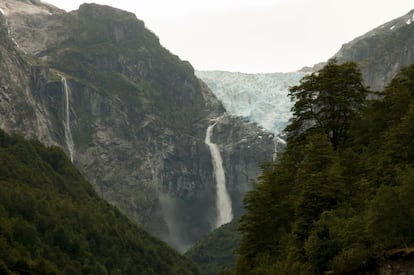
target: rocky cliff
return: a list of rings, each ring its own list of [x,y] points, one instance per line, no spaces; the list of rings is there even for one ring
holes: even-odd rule
[[[68,13],[53,7],[33,1],[1,0],[0,53],[0,126],[7,131],[21,133],[27,137],[38,139],[47,144],[60,146],[72,157],[74,163],[94,186],[100,195],[128,216],[176,248],[184,251],[199,238],[214,229],[216,215],[215,198],[215,183],[210,153],[204,141],[209,121],[224,114],[224,109],[205,84],[197,79],[190,64],[182,61],[160,45],[157,37],[145,28],[145,24],[130,13],[109,7],[92,4],[82,5],[79,10]],[[245,191],[250,188],[250,180],[258,176],[260,163],[266,160],[271,160],[274,147],[273,137],[255,126],[231,117],[224,117],[215,126],[211,141],[218,144],[224,161],[226,180],[236,216],[242,211],[241,200]]]
[[[356,61],[360,67],[366,84],[370,86],[374,90],[382,90],[400,70],[401,68],[406,67],[414,63],[414,9],[405,15],[384,24],[342,46],[340,50],[335,56],[339,62],[346,61]]]

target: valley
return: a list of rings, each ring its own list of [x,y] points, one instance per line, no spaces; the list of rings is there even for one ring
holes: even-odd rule
[[[82,5],[79,10],[67,13],[52,6],[16,0],[2,0],[1,5],[8,23],[2,25],[2,55],[7,57],[0,60],[0,65],[5,73],[1,75],[2,95],[5,99],[0,109],[2,129],[10,133],[16,133],[39,140],[47,145],[56,145],[66,151],[69,157],[91,183],[100,196],[118,208],[130,218],[178,250],[185,251],[197,240],[215,228],[218,212],[216,201],[216,182],[210,149],[205,143],[205,136],[211,119],[224,116],[212,129],[210,140],[220,152],[223,163],[228,200],[234,216],[239,217],[243,210],[242,201],[244,193],[251,188],[250,181],[260,173],[260,163],[271,160],[274,149],[273,137],[257,127],[235,117],[225,116],[225,109],[204,83],[197,79],[191,64],[182,61],[160,45],[157,37],[133,14],[106,6],[91,4]]]
[[[321,274],[327,270],[338,270],[340,274],[369,267],[357,264],[358,257],[371,262],[383,250],[401,248],[401,242],[387,241],[384,236],[394,234],[412,246],[411,223],[401,222],[410,215],[412,148],[411,130],[412,106],[411,69],[400,70],[414,63],[414,11],[384,24],[346,44],[333,56],[337,62],[325,60],[311,68],[285,73],[248,74],[236,72],[195,70],[192,65],[162,46],[158,37],[133,13],[98,4],[82,4],[79,9],[68,12],[40,1],[0,0],[0,128],[1,150],[3,166],[0,176],[3,200],[0,209],[0,272],[53,272],[57,274],[66,268],[75,272],[115,271],[114,275],[147,272],[151,274],[218,274],[224,266],[229,273],[273,271],[302,274]],[[369,92],[368,101],[360,104],[356,99],[343,128],[351,133],[331,146],[334,134],[315,118],[326,109],[319,105],[305,113],[303,122],[297,112],[299,97],[292,97],[292,87],[299,87],[309,79],[317,78],[327,64],[337,64],[339,72],[350,61],[361,69],[361,80]],[[402,215],[393,219],[397,228],[400,224],[407,231],[380,227],[378,207],[406,207]],[[17,201],[36,201],[30,215],[11,202],[20,193],[25,195]],[[112,263],[109,256],[99,253],[115,243],[123,243],[113,251],[127,256]],[[364,226],[383,243],[369,237],[369,245],[355,239]],[[87,211],[92,230],[86,229],[76,221],[77,214],[84,222]],[[56,226],[68,210],[72,219],[62,229]],[[137,257],[148,259],[129,269],[125,267]],[[354,232],[342,231],[353,226],[354,219],[361,219]],[[14,251],[16,258],[6,256],[8,248]],[[336,81],[339,76],[332,74],[332,83],[339,86]],[[317,254],[327,246],[327,255]],[[372,219],[378,226],[363,223]],[[390,220],[394,214],[386,212],[385,217]],[[334,219],[344,228],[335,228]],[[323,93],[315,93],[308,103]],[[56,248],[58,257],[49,256]],[[292,258],[283,258],[279,251]],[[320,237],[328,231],[333,235]],[[395,205],[389,205],[393,195]],[[100,232],[97,223],[104,224]],[[58,204],[52,211],[50,204]]]

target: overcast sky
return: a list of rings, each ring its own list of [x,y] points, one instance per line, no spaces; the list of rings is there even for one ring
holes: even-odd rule
[[[44,0],[67,11],[77,9],[82,2],[92,2],[109,5],[133,12],[160,38],[161,44],[184,60],[190,61],[197,70],[222,70],[246,72],[284,72],[293,71],[328,59],[338,51],[342,44],[382,24],[407,13],[414,8],[414,2],[410,0],[218,0],[99,0],[92,1],[65,0]]]

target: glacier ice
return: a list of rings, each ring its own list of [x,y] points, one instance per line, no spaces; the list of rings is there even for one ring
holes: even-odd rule
[[[288,121],[291,116],[291,108],[293,104],[288,96],[289,87],[297,85],[305,73],[301,72],[279,73],[257,74],[250,74],[233,72],[215,71],[196,71],[196,75],[206,83],[218,99],[222,102],[228,113],[245,118],[252,122],[254,122],[265,129],[273,133],[278,134],[286,127]]]

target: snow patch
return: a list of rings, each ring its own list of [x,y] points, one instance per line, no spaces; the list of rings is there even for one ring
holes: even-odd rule
[[[390,30],[391,30],[395,29],[395,25],[391,27]]]
[[[286,141],[279,137],[276,137],[277,142],[278,142],[284,145],[287,145]]]
[[[409,18],[406,22],[407,25],[409,25],[414,22],[414,12],[411,16],[411,18]]]
[[[407,26],[408,25],[409,25],[414,22],[414,12],[413,12],[410,18],[405,22]]]

